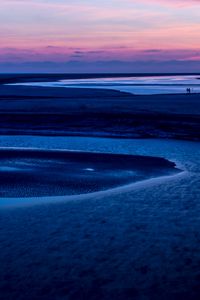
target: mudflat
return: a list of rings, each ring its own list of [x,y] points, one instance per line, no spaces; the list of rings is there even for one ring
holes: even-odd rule
[[[175,174],[179,172],[174,163],[163,158],[132,155],[126,155],[99,153],[71,151],[54,151],[14,149],[0,149],[0,160],[1,164],[0,169],[0,198],[11,197],[16,198],[23,197],[27,197],[71,195],[84,194],[109,189],[147,179],[162,176]]]

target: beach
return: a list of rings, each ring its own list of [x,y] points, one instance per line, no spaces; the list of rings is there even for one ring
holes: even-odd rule
[[[149,300],[169,299],[174,300],[181,299],[198,300],[200,293],[199,285],[200,241],[199,199],[200,187],[200,149],[199,145],[200,133],[200,94],[181,94],[135,95],[110,89],[97,89],[6,85],[0,84],[0,194],[0,295],[2,300],[24,299],[59,300],[89,299],[94,300],[126,299]],[[3,83],[8,83],[5,78]]]
[[[49,149],[63,149],[92,152],[113,153],[162,157],[174,162],[183,172],[174,176],[153,179],[142,184],[85,196],[81,198],[52,199],[49,203],[47,198],[41,203],[20,206],[0,209],[1,263],[0,282],[2,299],[27,299],[31,289],[32,299],[108,299],[112,298],[119,299],[198,299],[199,293],[199,243],[200,239],[199,230],[199,200],[200,184],[199,180],[200,164],[200,152],[199,143],[184,141],[140,139],[133,140],[69,137],[3,136],[0,142],[0,147],[7,147]]]
[[[41,87],[0,85],[0,134],[56,135],[116,137],[127,138],[169,138],[187,140],[200,140],[200,135],[199,121],[200,119],[200,94],[156,95],[135,95],[114,90],[94,89]]]
[[[1,0],[0,19],[0,268],[0,300],[200,300],[200,42],[200,0],[137,0],[133,1],[111,0],[76,1],[52,0]]]

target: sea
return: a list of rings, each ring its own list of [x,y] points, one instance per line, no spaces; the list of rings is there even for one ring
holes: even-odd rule
[[[94,78],[83,78],[79,79],[75,78],[71,79],[64,79],[56,81],[42,82],[35,82],[15,83],[15,85],[26,85],[48,87],[80,88],[105,89],[117,90],[119,91],[126,92],[138,95],[168,94],[172,94],[195,93],[200,93],[200,76],[196,75],[182,75],[142,76],[131,76],[123,77],[125,76],[118,77],[110,75],[110,77],[102,77],[102,78],[98,75],[96,78],[94,74]]]

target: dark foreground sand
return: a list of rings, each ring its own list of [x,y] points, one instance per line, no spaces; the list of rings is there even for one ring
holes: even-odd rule
[[[13,86],[0,85],[0,134],[21,134],[44,135],[55,135],[94,136],[132,138],[169,138],[191,140],[200,140],[200,94],[185,95],[187,94],[173,95],[137,96],[126,93],[111,90],[79,89],[52,88]]]
[[[98,193],[94,196],[88,195],[82,200],[77,199],[18,208],[0,209],[0,290],[1,300],[102,300],[199,300],[200,296],[200,230],[200,203],[199,199],[200,191],[200,143],[162,140],[141,140],[50,137],[8,137],[0,139],[1,146],[32,147],[69,149],[142,155],[148,155],[158,157],[165,157],[171,161],[176,161],[183,167],[186,173],[155,181],[151,184],[145,184],[137,188],[130,188],[115,192]]]
[[[141,155],[164,157],[170,161],[175,161],[185,172],[169,178],[157,179],[149,184],[144,184],[138,188],[133,187],[123,190],[109,190],[104,193],[85,195],[85,199],[21,207],[0,208],[0,300],[161,300],[200,300],[200,232],[200,204],[199,200],[200,190],[200,150],[199,143],[167,140],[100,139],[56,137],[54,135],[110,136],[126,138],[131,137],[155,137],[194,140],[199,140],[200,95],[181,95],[135,96],[114,91],[85,90],[5,86],[1,85],[0,90],[0,134],[14,134],[19,136],[0,138],[1,147],[25,147],[45,149],[66,149],[121,154]],[[16,179],[16,166],[21,160],[14,155],[14,163],[9,156],[9,164],[5,164],[5,156],[1,162],[4,176],[7,168],[10,177],[12,168]],[[22,163],[18,169],[28,165],[33,172],[34,166],[23,156]],[[26,135],[31,133],[34,137],[20,137],[21,132]],[[164,164],[168,161],[160,159],[158,165]],[[117,165],[116,160],[113,164],[108,158],[112,167]],[[99,174],[104,177],[105,167]],[[149,171],[157,165],[155,160]],[[50,139],[41,135],[51,135]],[[174,165],[169,165],[170,172]],[[109,184],[107,176],[104,181]],[[46,166],[39,163],[39,167]]]

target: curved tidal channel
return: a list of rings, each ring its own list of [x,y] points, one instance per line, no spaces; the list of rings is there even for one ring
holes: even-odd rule
[[[177,173],[179,172],[174,163],[163,158],[133,155],[108,154],[100,153],[69,151],[57,151],[18,149],[2,149],[0,152],[0,198],[18,198],[35,197],[52,196],[77,195],[105,190],[132,183],[146,179],[156,177]]]

